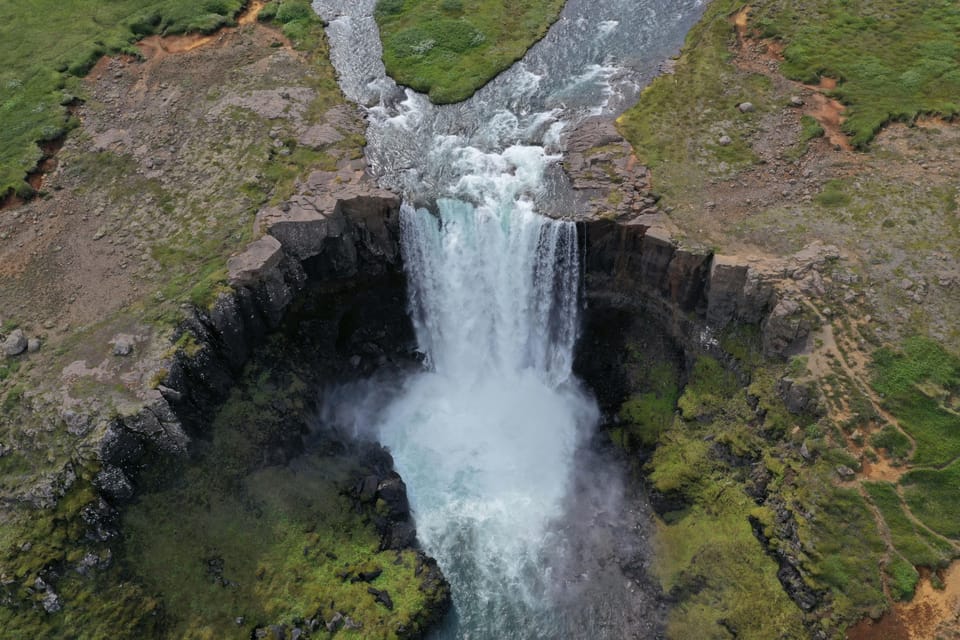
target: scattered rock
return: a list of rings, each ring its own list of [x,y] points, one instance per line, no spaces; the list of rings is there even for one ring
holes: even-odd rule
[[[41,341],[36,338],[32,338],[27,341],[27,353],[34,353],[40,350],[41,345]]]
[[[362,571],[357,573],[351,580],[352,583],[363,582],[371,582],[382,574],[382,568],[378,567],[369,571]]]
[[[133,351],[133,344],[134,342],[133,337],[121,334],[117,334],[109,343],[113,344],[113,355],[122,357],[129,356]]]
[[[42,601],[42,606],[47,613],[51,614],[59,612],[62,608],[62,601],[59,595],[51,590],[49,590]]]
[[[722,146],[728,146],[732,144],[732,140],[730,136],[726,135],[722,135],[718,140],[718,143]]]
[[[854,470],[844,465],[840,465],[835,468],[837,475],[843,480],[851,480],[855,477],[856,473]]]
[[[755,106],[750,102],[743,102],[739,104],[738,103],[737,108],[740,112],[745,113],[753,112],[755,110]]]
[[[14,357],[23,353],[28,347],[28,342],[21,329],[14,329],[7,337],[3,344],[3,348],[4,354],[8,357]]]
[[[83,436],[90,432],[93,426],[90,416],[85,412],[78,412],[68,409],[61,412],[61,417],[67,425],[67,432],[78,437]]]
[[[790,97],[790,104],[796,107],[803,106],[805,101],[799,96],[794,95]]]
[[[340,629],[343,625],[344,621],[344,616],[339,612],[335,612],[331,619],[326,623],[326,627],[329,632],[334,633]]]

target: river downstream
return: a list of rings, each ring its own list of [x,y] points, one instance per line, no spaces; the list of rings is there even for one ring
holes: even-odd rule
[[[618,472],[585,448],[599,417],[594,400],[572,373],[579,322],[579,255],[574,213],[560,168],[565,133],[590,116],[613,116],[629,106],[700,15],[701,1],[571,0],[547,35],[520,61],[461,104],[436,107],[423,95],[397,87],[384,71],[372,0],[315,0],[314,7],[328,24],[332,58],[345,94],[368,110],[367,159],[381,185],[404,194],[400,228],[411,315],[425,370],[406,379],[385,404],[375,388],[368,399],[377,410],[357,412],[390,451],[407,486],[422,546],[437,560],[451,583],[455,610],[437,638],[652,638],[656,628],[656,607],[642,585],[643,527],[648,514],[620,483]]]

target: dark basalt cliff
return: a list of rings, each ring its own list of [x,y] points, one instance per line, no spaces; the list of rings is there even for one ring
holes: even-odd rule
[[[314,376],[310,383],[319,387],[345,383],[391,367],[398,370],[415,363],[412,328],[406,315],[405,284],[399,253],[399,200],[388,192],[356,185],[335,196],[295,197],[281,207],[263,210],[257,221],[265,234],[228,262],[230,286],[209,310],[194,310],[178,329],[176,346],[154,402],[134,415],[114,419],[100,445],[102,468],[94,482],[104,499],[92,517],[105,539],[113,536],[119,508],[164,473],[165,461],[190,457],[194,442],[206,439],[215,415],[242,378],[245,365],[270,335],[281,335],[285,341],[294,341]],[[359,511],[377,504],[372,522],[380,536],[382,550],[416,548],[416,536],[403,481],[395,471],[389,454],[376,443],[357,442],[336,432],[336,425],[320,437],[340,454],[355,457],[358,476],[349,494]],[[418,575],[428,602],[409,630],[401,630],[400,637],[418,637],[442,618],[450,604],[449,587],[434,560],[420,553]],[[282,464],[303,452],[308,439],[317,440],[317,433],[306,433],[303,420],[294,418],[288,427],[277,432],[264,455],[264,464]]]

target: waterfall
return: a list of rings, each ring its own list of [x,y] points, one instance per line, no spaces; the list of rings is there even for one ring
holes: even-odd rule
[[[416,92],[396,86],[385,74],[373,11],[376,0],[314,0],[314,8],[328,23],[332,59],[345,95],[367,108],[367,160],[380,185],[405,194],[401,215],[401,244],[408,281],[410,314],[427,367],[407,380],[372,420],[380,441],[392,451],[396,467],[406,482],[420,541],[451,581],[456,616],[440,636],[468,639],[583,637],[584,628],[595,638],[639,637],[620,619],[631,610],[633,588],[604,553],[591,555],[580,533],[593,522],[578,523],[576,534],[563,534],[577,449],[598,418],[594,401],[582,391],[571,370],[578,325],[579,264],[575,224],[543,217],[536,212],[569,213],[570,190],[559,168],[564,132],[587,117],[615,115],[636,97],[702,10],[703,0],[570,0],[548,34],[517,63],[462,103],[438,107]],[[619,485],[594,472],[588,490],[602,506],[578,505],[587,513],[620,513]],[[577,561],[567,563],[562,557],[572,535],[579,535]],[[561,605],[552,601],[558,584],[578,602]],[[598,587],[588,599],[578,587],[593,580]],[[587,575],[584,564],[598,576],[612,563],[609,579]]]
[[[398,399],[387,409],[379,432],[406,481],[422,544],[437,558],[451,582],[459,621],[451,636],[471,638],[536,637],[551,637],[549,622],[543,618],[550,602],[542,554],[551,541],[550,523],[560,516],[577,443],[596,418],[596,408],[570,378],[577,324],[578,259],[575,224],[535,215],[527,201],[496,198],[495,206],[479,206],[453,199],[438,200],[438,216],[405,204],[401,213],[402,244],[409,281],[410,307],[420,347],[427,356],[430,369],[407,380]]]

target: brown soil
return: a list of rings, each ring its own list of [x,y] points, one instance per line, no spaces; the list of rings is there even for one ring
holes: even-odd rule
[[[848,631],[848,640],[930,640],[934,638],[960,638],[960,567],[960,563],[954,563],[940,577],[946,588],[939,590],[934,588],[928,574],[922,577],[913,600],[907,603],[895,604],[892,611],[875,621],[866,618]]]

